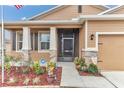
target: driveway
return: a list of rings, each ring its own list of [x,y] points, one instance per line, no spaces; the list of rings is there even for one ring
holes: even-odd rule
[[[116,87],[120,88],[124,88],[124,71],[102,71],[101,74],[112,84]]]

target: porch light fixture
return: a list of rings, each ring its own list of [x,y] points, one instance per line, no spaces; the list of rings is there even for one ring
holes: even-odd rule
[[[90,36],[90,40],[94,40],[94,34],[91,34]]]

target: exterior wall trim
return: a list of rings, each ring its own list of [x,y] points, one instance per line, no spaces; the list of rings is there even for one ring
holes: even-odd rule
[[[96,48],[95,46],[96,51],[98,51],[98,45],[99,35],[124,35],[124,32],[96,32],[96,39],[95,44]]]
[[[88,41],[87,39],[88,35],[88,21],[86,19],[85,24],[85,49],[87,49],[87,45]]]

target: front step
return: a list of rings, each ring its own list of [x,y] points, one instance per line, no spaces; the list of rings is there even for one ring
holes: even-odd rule
[[[75,57],[58,57],[58,61],[61,62],[73,62],[74,58]]]

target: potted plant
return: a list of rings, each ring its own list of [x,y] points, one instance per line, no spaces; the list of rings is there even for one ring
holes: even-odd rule
[[[85,63],[85,59],[84,58],[80,58],[80,61],[81,71],[86,71],[87,69],[87,64]]]
[[[80,62],[78,57],[77,56],[74,60],[75,66],[76,64],[76,69],[79,70],[80,66]]]
[[[87,68],[87,64],[86,66],[85,59],[84,58],[80,58],[76,57],[74,61],[75,65],[76,65],[76,69],[80,71],[85,71]]]

